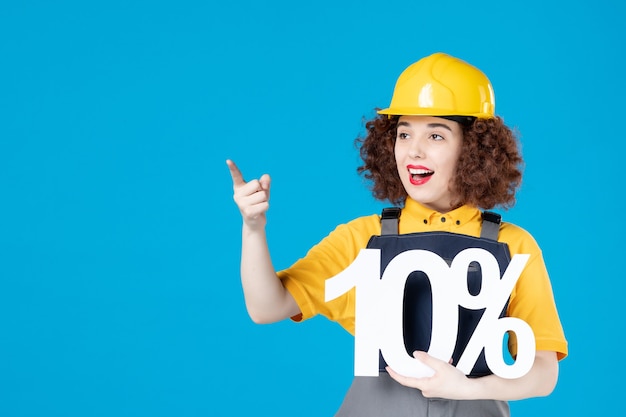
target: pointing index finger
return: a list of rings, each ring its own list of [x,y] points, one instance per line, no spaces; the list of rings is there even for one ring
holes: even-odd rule
[[[235,163],[231,160],[226,160],[226,164],[228,165],[234,186],[238,186],[245,185],[246,181],[244,180],[241,172]]]

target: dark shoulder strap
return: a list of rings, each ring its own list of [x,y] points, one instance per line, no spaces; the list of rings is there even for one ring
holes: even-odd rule
[[[388,208],[384,208],[381,215],[381,235],[397,235],[399,230],[398,223],[399,225],[399,218],[402,210],[398,207],[390,207]]]
[[[501,216],[497,213],[488,211],[484,211],[482,214],[482,222],[481,233],[480,237],[485,238],[491,240],[497,241],[498,237],[501,220]]]

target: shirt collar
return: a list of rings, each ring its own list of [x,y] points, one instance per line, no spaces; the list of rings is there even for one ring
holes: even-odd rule
[[[402,216],[407,216],[418,222],[423,222],[429,224],[435,220],[444,217],[450,220],[453,224],[462,225],[474,220],[481,220],[481,213],[479,209],[473,206],[467,205],[462,206],[444,214],[426,207],[411,198],[407,198],[402,212]]]

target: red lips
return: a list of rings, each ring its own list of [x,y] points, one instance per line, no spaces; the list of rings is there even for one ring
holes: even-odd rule
[[[408,165],[407,170],[409,174],[409,179],[411,184],[416,185],[422,185],[429,181],[434,173],[435,172],[424,166],[418,165]]]

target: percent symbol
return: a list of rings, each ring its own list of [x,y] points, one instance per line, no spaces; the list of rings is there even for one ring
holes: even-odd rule
[[[499,266],[495,258],[484,251],[479,249],[467,249],[457,255],[450,266],[453,279],[461,281],[451,286],[458,291],[457,298],[461,306],[470,309],[485,309],[483,314],[463,353],[456,367],[465,374],[469,374],[484,347],[485,359],[491,371],[498,376],[509,379],[519,378],[527,373],[533,365],[536,350],[534,335],[529,325],[521,319],[510,317],[500,318],[500,313],[503,309],[529,257],[527,254],[518,254],[513,257],[501,279]],[[466,279],[468,267],[471,262],[478,262],[481,268],[482,276],[482,283],[480,292],[476,295],[472,295],[467,288]],[[502,344],[504,337],[507,332],[515,332],[517,343],[517,353],[514,363],[510,365],[505,362],[502,349]]]

